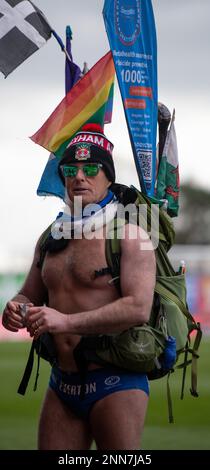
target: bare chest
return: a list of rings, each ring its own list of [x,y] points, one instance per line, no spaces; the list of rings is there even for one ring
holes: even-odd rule
[[[95,272],[107,266],[105,255],[105,239],[97,239],[91,240],[83,239],[81,240],[70,240],[68,246],[63,251],[56,253],[47,253],[42,270],[42,277],[45,284],[48,289],[52,289],[61,287],[69,289],[70,286],[77,285],[87,287],[92,286],[94,281],[94,287],[102,287],[103,279],[101,278],[96,278]]]

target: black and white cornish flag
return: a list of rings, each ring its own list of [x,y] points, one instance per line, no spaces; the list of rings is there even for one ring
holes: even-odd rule
[[[9,74],[25,60],[36,51],[44,45],[51,35],[52,28],[51,28],[42,12],[30,1],[26,0],[0,0],[0,71],[6,76]]]

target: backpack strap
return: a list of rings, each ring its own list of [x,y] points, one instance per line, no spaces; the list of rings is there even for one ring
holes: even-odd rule
[[[121,296],[120,279],[120,259],[121,255],[120,234],[124,226],[127,222],[119,218],[115,217],[111,223],[110,223],[108,228],[106,241],[105,248],[105,252],[106,260],[112,276],[112,278],[108,283],[114,283],[119,291]]]
[[[198,321],[196,325],[197,333],[194,342],[194,344],[192,352],[192,358],[191,377],[191,387],[190,391],[192,396],[197,397],[198,397],[197,388],[197,359],[199,358],[198,353],[198,351],[202,336],[202,332],[200,327],[200,323]]]
[[[202,332],[200,327],[200,323],[196,323],[189,311],[185,305],[175,294],[170,291],[157,280],[156,282],[155,291],[161,296],[167,300],[173,301],[179,308],[185,317],[193,323],[192,331],[197,329],[196,337],[194,342],[193,349],[189,348],[189,342],[186,343],[185,349],[184,362],[176,367],[179,368],[183,368],[183,373],[181,391],[181,400],[184,396],[184,389],[186,374],[186,370],[187,366],[191,363],[192,364],[191,369],[191,387],[190,391],[193,397],[198,397],[197,386],[197,360],[199,357],[198,350],[202,336]],[[188,353],[192,353],[192,359],[188,361]]]
[[[40,257],[37,263],[37,267],[41,269],[44,262],[45,257],[47,250],[47,241],[49,237],[50,233],[51,235],[51,230],[52,224],[50,224],[46,230],[43,233],[40,240]]]
[[[25,394],[32,371],[34,362],[34,353],[36,349],[37,345],[35,340],[33,340],[31,346],[31,347],[26,365],[24,373],[19,386],[18,389],[17,393],[22,394],[20,395],[25,395]],[[46,242],[51,232],[51,228],[52,224],[50,224],[46,230],[43,233],[40,239],[40,255],[39,259],[37,263],[37,267],[41,269],[44,261],[47,250],[46,247]],[[36,390],[39,373],[40,357],[38,354],[38,360],[36,376],[34,388],[34,390]]]
[[[87,376],[88,366],[89,362],[95,362],[99,364],[104,366],[106,362],[99,358],[96,353],[97,348],[102,349],[106,349],[110,344],[110,338],[105,335],[95,335],[91,336],[86,336],[82,337],[80,341],[74,349],[73,352],[74,359],[78,368],[80,374],[81,382],[81,391],[80,398],[83,399],[85,398],[85,381]]]
[[[35,342],[35,340],[33,340],[31,346],[27,363],[25,369],[20,385],[19,385],[17,393],[22,394],[20,395],[25,395],[26,388],[27,388],[30,377],[32,372],[34,361]]]
[[[167,375],[167,398],[168,408],[168,412],[169,424],[174,423],[173,410],[172,400],[170,388],[169,382],[170,376],[173,371],[173,369],[169,371]]]
[[[26,395],[25,394],[32,371],[34,362],[34,351],[37,355],[37,367],[34,386],[33,390],[36,392],[39,375],[40,361],[40,357],[47,361],[52,365],[56,364],[57,358],[56,352],[54,344],[53,339],[50,333],[44,333],[36,340],[33,339],[27,362],[23,376],[20,384],[18,389],[18,393],[22,395]]]
[[[186,374],[186,369],[189,364],[191,364],[191,385],[190,392],[192,396],[197,397],[199,396],[197,390],[197,359],[199,358],[198,351],[202,336],[202,333],[199,322],[196,323],[195,322],[191,331],[197,330],[196,336],[194,342],[193,348],[189,348],[189,340],[186,344],[185,350],[184,361],[183,363],[175,367],[179,369],[183,368],[183,374],[181,392],[180,398],[183,399],[184,397],[184,389]],[[193,358],[189,359],[188,358],[188,354],[191,353]]]

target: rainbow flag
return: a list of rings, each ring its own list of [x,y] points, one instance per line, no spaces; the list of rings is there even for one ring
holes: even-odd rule
[[[113,104],[114,92],[114,81],[111,87],[109,95],[106,105],[105,109],[104,124],[106,124],[111,123],[112,119]]]
[[[69,92],[61,102],[43,125],[31,138],[31,140],[47,149],[58,157],[62,156],[64,151],[74,134],[87,122],[94,122],[99,123],[103,126],[107,115],[110,111],[109,104],[113,95],[113,89],[115,70],[111,51],[110,51],[96,63],[88,73],[83,76]]]

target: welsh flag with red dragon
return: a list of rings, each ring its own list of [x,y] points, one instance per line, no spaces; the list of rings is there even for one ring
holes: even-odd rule
[[[172,217],[178,216],[179,204],[179,194],[180,188],[179,171],[178,154],[177,141],[175,127],[174,123],[175,119],[175,111],[174,109],[169,129],[167,133],[166,139],[162,155],[159,162],[156,190],[156,198],[162,201],[167,207],[167,213]]]

